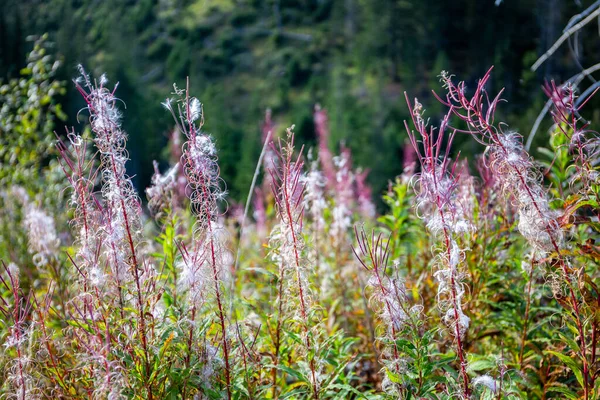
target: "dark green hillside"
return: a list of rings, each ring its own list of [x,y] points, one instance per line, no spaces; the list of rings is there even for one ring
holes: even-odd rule
[[[174,0],[94,0],[3,0],[0,5],[0,76],[15,76],[31,44],[25,37],[48,31],[57,51],[65,61],[59,75],[67,81],[76,75],[75,66],[80,62],[95,73],[104,72],[121,86],[119,91],[129,110],[124,124],[132,139],[130,168],[138,185],[146,186],[152,173],[151,160],[163,156],[171,117],[161,110],[159,100],[170,93],[172,81],[183,85],[188,75],[194,92],[205,104],[207,130],[216,136],[224,177],[234,198],[245,192],[261,145],[259,128],[264,109],[271,108],[280,131],[293,122],[301,140],[309,144],[316,140],[311,115],[316,102],[328,109],[332,133],[332,149],[342,140],[352,149],[355,163],[371,169],[370,181],[378,192],[401,170],[400,158],[405,137],[402,122],[407,114],[403,94],[405,90],[422,97],[425,104],[432,104],[428,88],[437,86],[437,76],[442,69],[473,80],[495,64],[494,86],[505,86],[509,105],[499,110],[515,128],[527,133],[543,98],[540,88],[543,76],[565,78],[577,71],[565,47],[536,74],[529,72],[528,66],[556,39],[569,16],[584,9],[575,2],[563,0],[543,1],[536,0],[506,1],[495,7],[493,0]],[[71,86],[63,101],[66,114],[73,116],[83,104]],[[582,65],[593,65],[593,55],[581,52]],[[435,119],[440,108],[431,106],[428,115]],[[581,46],[591,53],[593,46]]]

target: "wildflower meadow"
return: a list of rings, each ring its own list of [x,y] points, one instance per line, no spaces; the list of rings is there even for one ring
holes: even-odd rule
[[[188,80],[177,82],[157,103],[172,122],[166,161],[143,166],[154,171],[150,186],[140,191],[126,169],[136,143],[129,139],[122,122],[131,117],[112,76],[94,75],[81,66],[71,84],[54,77],[58,66],[46,53],[45,37],[37,41],[21,78],[5,83],[0,90],[2,131],[14,134],[0,136],[0,399],[19,399],[596,399],[600,398],[600,220],[600,143],[586,106],[593,93],[582,95],[575,85],[547,81],[543,89],[552,123],[547,139],[534,158],[523,135],[502,118],[503,91],[491,92],[492,67],[471,86],[444,70],[427,105],[406,91],[402,103],[409,116],[397,136],[406,137],[401,175],[391,178],[383,194],[369,186],[369,171],[354,163],[352,150],[343,144],[331,146],[328,109],[317,105],[312,116],[318,145],[304,147],[292,122],[285,125],[268,109],[261,124],[262,147],[245,200],[236,202],[229,196],[220,165],[220,144],[203,126],[212,116],[204,110],[211,98],[195,98]],[[65,112],[54,99],[72,84],[85,106],[76,114],[78,125],[66,128],[61,121]],[[453,147],[457,139],[473,142],[478,154],[462,154]],[[442,108],[444,118],[429,118],[428,107]]]

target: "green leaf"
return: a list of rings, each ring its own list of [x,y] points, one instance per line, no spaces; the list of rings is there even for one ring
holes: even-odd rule
[[[287,366],[282,365],[278,365],[277,368],[278,369],[282,371],[287,373],[295,378],[299,381],[304,382],[308,384],[310,383],[306,376],[305,376],[299,371],[297,371]]]
[[[544,353],[553,355],[560,359],[575,375],[579,383],[582,388],[584,387],[584,383],[582,371],[577,362],[570,357],[564,354],[552,350],[548,350]]]
[[[566,387],[558,386],[552,386],[547,389],[547,392],[551,392],[560,393],[566,396],[566,398],[575,400],[579,399],[579,396],[575,393]]]

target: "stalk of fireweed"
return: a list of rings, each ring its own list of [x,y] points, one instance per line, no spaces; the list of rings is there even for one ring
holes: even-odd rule
[[[325,177],[318,167],[318,160],[312,160],[312,151],[309,151],[310,170],[306,174],[304,178],[305,193],[303,199],[305,212],[306,210],[314,226],[315,243],[318,239],[317,236],[322,232],[325,227],[325,223],[324,212],[327,207],[326,201],[324,197],[324,193],[326,182]],[[319,247],[316,243],[314,247]]]
[[[271,142],[273,137],[277,136],[276,127],[272,118],[272,110],[268,108],[265,112],[264,122],[261,125],[261,135],[263,146],[267,146],[264,149],[264,155],[262,159],[262,166],[265,170],[276,163],[277,163],[277,155],[274,149],[267,144]],[[264,195],[270,192],[270,188],[272,183],[270,174],[266,173],[265,172],[262,183],[262,190]]]
[[[33,255],[32,260],[36,267],[43,267],[56,257],[60,243],[56,230],[54,218],[44,211],[41,207],[37,205],[37,201],[31,199],[27,192],[24,188],[14,185],[8,191],[22,208],[23,217],[22,224],[27,236],[28,251]]]
[[[268,170],[272,177],[278,223],[271,235],[272,247],[279,249],[278,261],[280,265],[280,282],[287,285],[286,294],[291,297],[287,300],[287,304],[298,304],[300,313],[291,316],[301,327],[303,338],[304,350],[308,359],[313,399],[319,399],[320,375],[315,351],[314,334],[311,328],[311,318],[312,306],[310,288],[308,280],[309,268],[302,231],[303,229],[305,180],[303,176],[302,147],[298,157],[294,157],[294,138],[292,128],[287,129],[287,143],[279,142],[278,154],[279,158],[279,167],[274,166]],[[280,286],[279,296],[282,297],[283,286]],[[291,300],[297,297],[297,302]],[[280,315],[282,311],[280,306]]]
[[[325,230],[326,226],[325,215],[327,204],[325,197],[326,180],[323,174],[319,169],[319,161],[313,159],[312,148],[308,153],[308,160],[310,164],[310,170],[305,174],[304,181],[305,192],[303,199],[304,210],[311,223],[307,226],[312,245],[309,249],[309,257],[314,260],[320,277],[320,290],[321,294],[327,293],[333,279],[332,268],[326,261],[325,263],[326,258],[320,256],[321,245],[325,238]]]
[[[72,189],[71,197],[69,203],[73,210],[73,216],[71,220],[71,226],[74,232],[74,238],[77,245],[75,260],[79,269],[79,275],[82,279],[81,284],[83,292],[102,286],[105,281],[106,275],[104,269],[100,263],[100,255],[102,243],[102,238],[95,234],[99,229],[102,220],[101,211],[93,193],[93,189],[97,179],[98,169],[93,167],[94,157],[89,156],[86,141],[78,134],[73,131],[67,131],[68,142],[58,141],[57,146],[60,156],[59,161],[65,175]]]
[[[122,367],[119,362],[111,357],[112,346],[110,336],[106,334],[111,326],[105,316],[106,310],[113,301],[114,292],[109,289],[110,278],[115,282],[120,282],[105,265],[110,263],[110,258],[102,258],[103,237],[96,232],[102,232],[104,224],[103,213],[107,210],[100,205],[93,192],[98,177],[99,169],[95,167],[95,157],[88,152],[87,142],[78,134],[73,131],[67,131],[67,143],[59,140],[57,145],[60,155],[60,164],[72,190],[70,202],[73,212],[71,223],[77,252],[70,259],[77,272],[79,288],[74,291],[80,293],[69,302],[70,308],[71,332],[77,340],[79,353],[77,357],[82,366],[88,366],[80,371],[88,371],[93,383],[92,391],[95,398],[107,398],[116,399],[121,398],[121,391],[124,385],[124,378],[121,372]],[[125,299],[123,290],[117,289],[117,305],[121,318],[125,318]]]
[[[119,284],[125,285],[133,280],[140,286],[138,291],[141,292],[141,275],[143,266],[139,261],[136,249],[136,245],[141,238],[141,208],[130,178],[126,174],[125,164],[129,158],[125,147],[127,138],[126,134],[121,128],[121,113],[117,106],[118,100],[115,96],[116,85],[112,91],[105,86],[108,82],[105,76],[101,77],[99,82],[92,82],[81,68],[81,77],[76,82],[77,88],[86,101],[91,127],[94,134],[94,142],[101,155],[102,196],[105,201],[105,233],[107,258],[113,262],[113,273]],[[138,298],[138,306],[144,303]]]
[[[45,265],[57,255],[60,242],[56,231],[54,219],[42,209],[33,203],[30,203],[25,206],[25,217],[23,222],[28,234],[29,250],[33,255],[33,262],[37,267],[41,267]]]
[[[335,169],[334,198],[335,203],[332,212],[332,222],[330,228],[330,234],[333,240],[334,247],[339,251],[344,244],[348,242],[348,233],[351,227],[352,221],[352,212],[354,200],[354,174],[352,170],[352,166],[351,153],[349,148],[342,146],[340,155],[333,158]]]
[[[176,164],[164,174],[161,174],[157,162],[153,161],[154,171],[151,182],[151,186],[146,189],[146,193],[148,198],[148,207],[157,220],[168,210],[172,208],[175,203],[174,201],[174,197],[176,189],[179,164]]]
[[[329,149],[329,144],[330,132],[327,111],[317,104],[314,110],[314,124],[318,140],[318,159],[321,164],[325,187],[332,197],[335,203],[332,212],[332,221],[329,232],[334,244],[334,247],[339,248],[341,244],[348,242],[346,236],[351,226],[351,221],[352,209],[354,198],[354,174],[352,170],[351,154],[350,149],[342,145],[341,150],[339,155],[334,157]]]
[[[459,371],[462,378],[462,395],[468,399],[471,393],[469,378],[467,371],[467,361],[463,342],[471,320],[463,311],[462,303],[465,292],[464,273],[461,265],[464,260],[464,250],[458,245],[458,238],[467,231],[469,225],[463,218],[458,207],[457,190],[458,185],[457,162],[452,162],[448,156],[456,132],[447,133],[449,114],[443,119],[437,132],[432,126],[428,126],[422,115],[423,111],[422,105],[416,100],[413,105],[406,94],[406,98],[415,132],[405,123],[406,130],[417,155],[422,171],[415,176],[414,187],[417,197],[416,209],[419,216],[426,221],[428,229],[436,236],[441,237],[441,241],[435,261],[438,270],[433,274],[438,282],[438,305],[443,314],[443,321],[449,327],[456,341],[456,349],[460,364]],[[443,149],[444,139],[447,139],[446,148]]]
[[[318,142],[318,157],[320,161],[328,190],[335,190],[336,174],[336,170],[334,164],[333,156],[329,148],[329,139],[330,133],[328,121],[328,116],[326,110],[321,108],[320,104],[316,104],[314,110],[314,120],[315,130],[317,134]]]
[[[406,371],[406,364],[412,361],[402,355],[397,340],[405,339],[406,328],[411,328],[413,334],[417,332],[415,321],[422,318],[422,305],[410,306],[406,286],[403,280],[399,276],[392,277],[385,273],[389,266],[389,251],[390,239],[374,232],[368,237],[364,230],[358,230],[355,226],[355,233],[358,246],[353,248],[353,252],[360,263],[370,276],[367,283],[367,288],[372,292],[369,301],[383,322],[385,332],[376,338],[386,346],[380,360],[389,373],[385,375],[382,387],[389,394],[400,395],[401,388],[389,378],[389,374],[394,375],[400,378]]]
[[[110,259],[102,259],[103,237],[96,233],[102,231],[105,210],[97,200],[93,192],[99,171],[94,165],[95,157],[89,154],[86,141],[73,131],[67,131],[67,143],[59,140],[57,145],[60,155],[60,164],[72,190],[70,202],[73,212],[71,223],[74,234],[74,242],[77,246],[75,255],[69,257],[78,274],[78,287],[75,291],[80,293],[70,301],[70,317],[73,336],[77,338],[78,360],[84,367],[80,371],[88,371],[94,386],[90,390],[96,398],[120,399],[124,378],[121,372],[122,367],[118,361],[111,359],[112,344],[110,336],[106,334],[111,326],[105,316],[114,294],[108,288],[107,277],[119,283],[104,264],[110,263]],[[118,290],[117,305],[121,318],[125,319],[125,302],[122,290]]]
[[[520,134],[511,131],[505,132],[494,124],[494,112],[501,99],[502,90],[494,99],[490,100],[484,86],[490,78],[491,70],[480,80],[472,99],[467,99],[465,92],[464,81],[455,86],[447,72],[442,72],[441,79],[447,91],[446,99],[438,98],[442,103],[450,108],[450,112],[466,122],[470,130],[462,131],[469,133],[479,142],[486,146],[486,157],[487,167],[493,171],[503,191],[512,195],[517,203],[519,218],[518,228],[535,250],[542,253],[554,251],[558,253],[563,242],[563,235],[556,218],[557,214],[550,209],[546,192],[540,183],[540,176],[535,172],[531,159],[523,147]]]
[[[322,247],[326,242],[325,228],[328,226],[325,220],[325,212],[327,208],[327,201],[325,197],[326,180],[325,177],[319,168],[319,160],[314,160],[312,150],[308,150],[308,160],[310,164],[310,170],[305,174],[304,181],[304,210],[311,223],[307,225],[307,230],[311,241],[311,245],[308,250],[310,259],[314,260],[319,278],[319,291],[322,298],[326,297],[330,290],[335,285],[335,277],[334,270],[328,262],[328,258],[321,255]]]
[[[101,165],[103,209],[103,222],[101,226],[105,256],[111,267],[111,276],[115,281],[117,291],[125,290],[133,295],[138,318],[136,331],[141,343],[144,368],[143,380],[149,399],[152,399],[150,353],[148,334],[147,307],[149,289],[153,286],[155,275],[153,268],[141,255],[137,247],[142,241],[141,207],[131,180],[127,175],[125,165],[128,159],[126,148],[127,134],[121,129],[121,113],[117,106],[119,100],[114,96],[117,85],[110,91],[106,86],[108,81],[104,75],[94,83],[80,66],[81,77],[75,81],[76,87],[86,102],[91,128],[94,134],[94,142],[101,155]]]
[[[582,100],[578,98],[572,85],[557,86],[554,81],[545,83],[543,89],[553,106],[551,112],[555,129],[567,138],[569,151],[573,155],[576,172],[569,183],[573,184],[577,181],[581,182],[582,192],[586,192],[591,184],[598,184],[600,177],[593,164],[597,163],[600,150],[600,142],[597,132],[589,129],[590,123],[581,117],[580,111],[591,97]]]
[[[219,203],[225,198],[225,192],[222,188],[215,144],[210,136],[202,132],[203,116],[202,107],[198,99],[189,96],[189,89],[181,90],[174,86],[174,93],[179,97],[176,101],[169,99],[163,104],[172,114],[178,127],[186,136],[188,140],[184,143],[181,163],[191,191],[190,198],[192,209],[196,216],[192,249],[184,259],[180,279],[180,287],[187,292],[192,305],[192,322],[194,317],[197,302],[210,294],[216,302],[216,313],[221,334],[220,342],[223,353],[226,392],[229,399],[232,397],[231,388],[232,361],[230,357],[231,347],[228,336],[228,319],[226,313],[226,300],[224,290],[227,271],[233,260],[226,248],[227,236],[226,230],[219,221],[220,214]]]
[[[359,168],[355,173],[356,192],[358,207],[359,212],[363,218],[368,219],[373,219],[376,215],[376,209],[373,203],[372,198],[372,189],[367,182],[367,177],[370,171]]]
[[[590,366],[587,355],[587,344],[584,317],[577,296],[577,277],[568,259],[563,253],[566,244],[557,213],[550,209],[547,192],[541,183],[541,178],[534,168],[529,155],[524,148],[519,134],[511,131],[505,132],[500,124],[495,124],[495,111],[501,99],[502,90],[495,96],[490,96],[485,87],[491,76],[491,68],[479,82],[472,97],[467,97],[464,82],[454,83],[451,76],[445,70],[441,75],[441,80],[446,91],[445,98],[437,97],[440,102],[449,108],[449,112],[467,124],[468,129],[459,131],[469,134],[486,147],[485,151],[487,167],[493,171],[504,193],[511,195],[515,201],[519,216],[518,229],[535,251],[541,256],[552,254],[566,284],[568,302],[572,308],[574,321],[578,332],[579,350],[582,366],[584,399],[588,400],[595,378],[589,374]],[[553,288],[556,297],[562,297],[560,285],[555,283]]]
[[[5,323],[9,325],[9,335],[4,344],[5,354],[9,354],[10,350],[14,348],[15,356],[9,362],[10,367],[7,376],[7,382],[12,388],[11,398],[22,400],[38,398],[36,387],[30,372],[32,361],[26,347],[28,341],[33,332],[34,325],[30,320],[31,308],[32,304],[29,296],[24,297],[20,288],[19,269],[13,262],[6,266],[2,261],[2,268],[6,276],[0,272],[0,289],[5,290],[12,296],[12,301],[7,298],[0,297],[0,314],[3,318]]]

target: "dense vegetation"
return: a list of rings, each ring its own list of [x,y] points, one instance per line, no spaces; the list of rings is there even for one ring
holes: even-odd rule
[[[227,198],[213,138],[204,131],[205,111],[199,100],[191,96],[189,84],[175,87],[161,106],[177,126],[171,138],[171,168],[163,173],[155,163],[151,186],[146,189],[148,208],[144,207],[126,170],[131,143],[122,127],[124,107],[106,76],[90,77],[82,67],[75,86],[87,105],[79,117],[88,116],[83,135],[72,129],[56,140],[52,128],[62,112],[55,102],[63,87],[54,77],[57,65],[46,55],[44,38],[38,41],[21,76],[2,87],[1,125],[9,135],[2,136],[2,188],[0,199],[0,283],[1,397],[22,400],[36,398],[348,399],[428,398],[497,399],[597,399],[600,391],[598,249],[599,188],[598,135],[583,117],[583,105],[572,86],[545,85],[554,123],[538,164],[529,156],[518,133],[506,129],[496,114],[503,98],[487,90],[491,70],[471,90],[444,71],[437,100],[447,112],[437,128],[429,124],[421,102],[405,97],[410,120],[404,125],[411,144],[405,155],[403,171],[383,197],[388,211],[378,218],[364,171],[353,167],[351,150],[343,146],[337,156],[330,152],[328,114],[319,108],[314,115],[319,146],[307,151],[297,145],[293,126],[278,138],[268,112],[262,127],[263,148],[257,170],[265,172],[245,210],[233,204],[225,215]],[[485,147],[474,176],[464,158],[450,157],[458,134]],[[463,123],[464,129],[451,126],[451,121]]]
[[[523,24],[542,3],[520,5],[399,1],[211,2],[73,2],[56,0],[0,4],[0,46],[5,78],[0,89],[0,399],[581,399],[600,399],[600,246],[600,136],[595,130],[596,63],[585,53],[595,37],[585,35],[600,15],[600,1],[585,5],[551,2],[581,12],[570,19],[555,47],[538,59],[535,42],[556,25],[552,17],[537,25]],[[535,72],[524,72],[532,63],[540,74],[567,74],[569,79],[545,80],[538,100]],[[20,44],[26,26],[50,32]],[[110,75],[91,73],[72,60],[81,59]],[[482,67],[491,50],[500,61],[496,69]],[[505,22],[502,38],[490,31]],[[509,53],[513,38],[523,52]],[[441,68],[455,65],[458,77]]]

